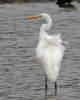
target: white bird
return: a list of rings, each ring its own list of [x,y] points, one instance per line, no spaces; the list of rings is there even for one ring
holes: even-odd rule
[[[52,24],[52,20],[50,16],[48,14],[44,13],[41,14],[37,16],[31,16],[27,18],[29,19],[33,19],[42,18],[46,20],[46,23],[41,26],[39,36],[39,43],[36,49],[36,54],[38,59],[41,63],[44,69],[46,74],[45,77],[46,75],[45,89],[45,93],[47,93],[47,76],[49,80],[53,82],[55,82],[55,93],[57,93],[57,80],[59,73],[59,71],[61,63],[64,53],[65,47],[61,44],[64,43],[61,38],[60,35],[61,34],[57,34],[50,36],[52,35],[48,35],[47,30],[49,30]]]

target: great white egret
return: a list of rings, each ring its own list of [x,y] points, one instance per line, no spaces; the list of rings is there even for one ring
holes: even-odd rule
[[[63,43],[61,38],[60,35],[61,34],[57,34],[53,35],[52,36],[47,34],[47,30],[49,30],[52,24],[52,20],[50,16],[48,14],[44,13],[41,14],[37,16],[31,16],[27,18],[29,19],[33,19],[42,18],[46,20],[46,23],[41,26],[39,36],[39,43],[36,49],[36,54],[38,59],[41,63],[44,69],[46,74],[45,77],[46,75],[45,86],[45,93],[47,93],[47,76],[49,80],[53,82],[55,82],[55,93],[57,93],[57,80],[59,73],[59,71],[61,63],[64,53],[65,47],[61,44]]]

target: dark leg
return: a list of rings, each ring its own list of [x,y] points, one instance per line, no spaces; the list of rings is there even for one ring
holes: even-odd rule
[[[45,75],[45,93],[47,96],[47,75]]]
[[[57,93],[57,82],[55,82],[55,96]]]

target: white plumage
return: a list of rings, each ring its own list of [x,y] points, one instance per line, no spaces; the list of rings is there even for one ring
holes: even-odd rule
[[[62,42],[62,40],[60,36],[60,32],[59,34],[52,35],[52,36],[47,34],[47,30],[49,30],[52,24],[52,20],[50,16],[48,14],[44,13],[41,14],[37,16],[32,16],[27,19],[31,19],[44,18],[46,21],[46,23],[41,26],[39,36],[39,43],[36,49],[36,54],[38,59],[42,65],[45,71],[46,75],[47,75],[45,83],[45,93],[47,93],[47,77],[48,77],[49,80],[53,82],[55,82],[55,95],[57,91],[57,83],[56,81],[58,77],[59,73],[59,71],[61,63],[64,53],[65,48],[62,44],[62,43],[66,43],[67,42]]]
[[[47,34],[47,30],[51,27],[52,23],[52,21],[49,15],[44,13],[43,12],[40,16],[45,19],[47,23],[42,25],[40,29],[39,43],[36,50],[36,54],[38,59],[41,63],[49,80],[55,82],[58,77],[60,67],[64,52],[65,48],[61,43],[62,43],[62,39],[60,37],[60,33],[58,34],[56,34],[52,36]]]

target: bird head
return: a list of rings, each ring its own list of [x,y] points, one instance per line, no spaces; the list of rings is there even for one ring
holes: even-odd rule
[[[50,17],[47,13],[41,13],[40,15],[30,16],[26,18],[30,20],[34,19],[43,18],[47,20],[51,18]]]
[[[48,29],[50,28],[52,24],[52,20],[50,16],[48,16],[50,15],[46,13],[42,13],[39,15],[35,16],[31,16],[27,18],[27,19],[31,20],[41,18],[45,19],[47,23],[43,24],[40,29],[41,31],[41,32],[46,30],[50,30]]]

